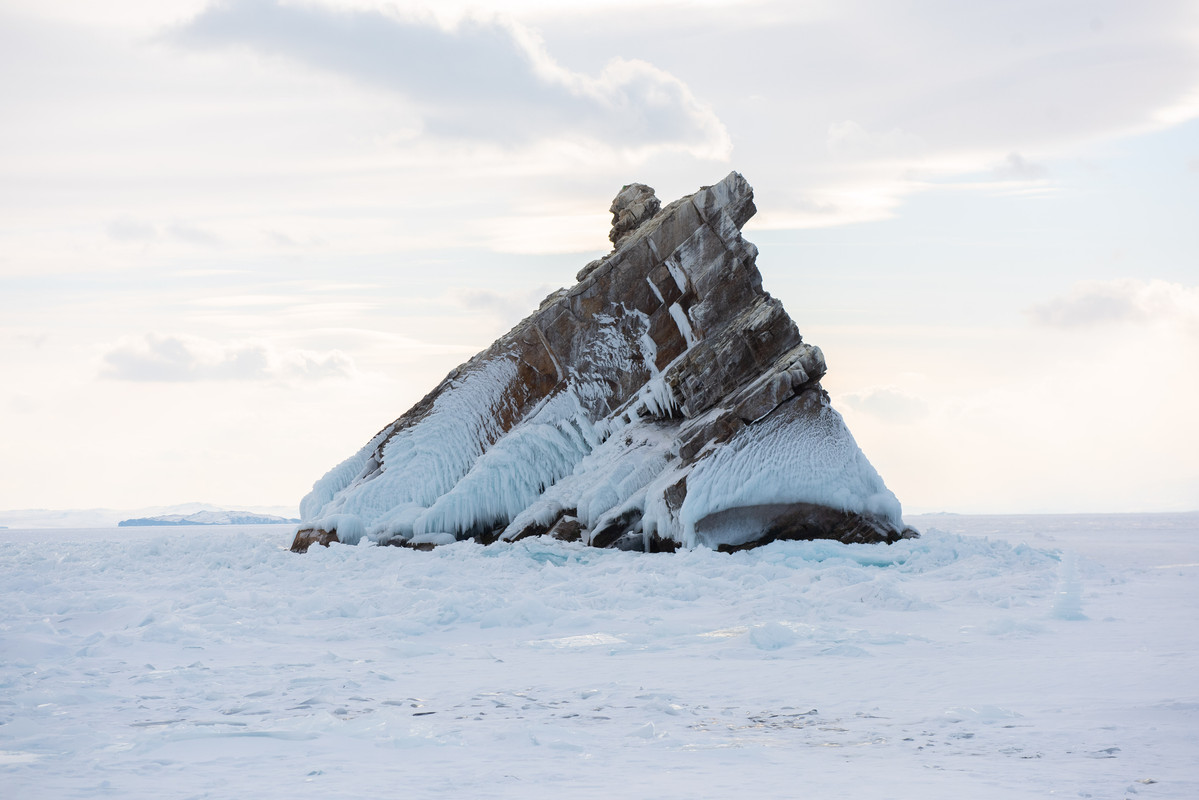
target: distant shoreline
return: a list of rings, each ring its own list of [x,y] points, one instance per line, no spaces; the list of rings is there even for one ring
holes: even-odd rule
[[[118,521],[117,527],[155,526],[233,525],[280,524],[297,524],[300,520],[281,516],[244,511],[222,511],[202,511],[190,514],[164,514],[146,517],[130,518]]]
[[[290,519],[284,518],[240,521],[216,522],[210,522],[179,520],[165,520],[150,518],[133,519],[123,520],[117,523],[117,527],[144,527],[185,526],[229,526],[294,524],[299,523],[300,519]]]

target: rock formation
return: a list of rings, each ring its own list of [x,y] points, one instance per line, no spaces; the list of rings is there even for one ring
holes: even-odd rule
[[[353,543],[366,536],[380,543],[428,547],[470,537],[485,543],[543,534],[596,546],[655,551],[700,546],[734,550],[778,539],[834,538],[846,542],[891,542],[916,533],[902,524],[899,503],[861,452],[819,383],[827,368],[820,349],[806,343],[780,303],[762,289],[756,247],[742,238],[740,229],[755,212],[752,187],[733,172],[722,181],[663,207],[650,188],[638,183],[623,188],[612,205],[614,251],[580,270],[576,286],[550,294],[535,312],[480,354],[454,370],[421,401],[319,480],[301,504],[302,522],[291,549],[304,552],[310,544]]]

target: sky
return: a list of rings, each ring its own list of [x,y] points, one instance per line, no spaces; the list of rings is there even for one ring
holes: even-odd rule
[[[645,182],[666,202],[738,171],[754,186],[759,213],[746,227],[765,283],[830,364],[824,384],[862,448],[908,510],[983,513],[1197,510],[1199,505],[1199,7],[1195,2],[892,1],[423,3],[362,0],[112,0],[106,3],[0,0],[0,508],[131,508],[201,501],[227,506],[296,506],[311,484],[574,276],[580,266],[608,251],[609,202],[624,183]]]

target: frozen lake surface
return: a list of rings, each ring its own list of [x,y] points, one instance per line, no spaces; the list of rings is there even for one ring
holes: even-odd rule
[[[1196,798],[1199,790],[1199,514],[970,517],[945,515],[906,518],[925,536],[890,546],[847,546],[825,542],[782,543],[731,555],[702,551],[655,555],[605,551],[537,539],[486,548],[465,542],[425,552],[394,548],[336,546],[290,554],[290,526],[0,531],[0,798],[728,797],[901,798]]]

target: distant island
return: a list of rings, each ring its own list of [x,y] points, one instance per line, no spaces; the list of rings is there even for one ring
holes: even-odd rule
[[[285,524],[298,522],[300,520],[271,515],[234,511],[202,511],[187,515],[175,514],[120,520],[117,527],[152,526],[217,525]]]

